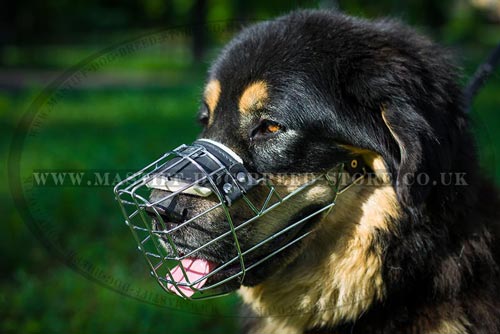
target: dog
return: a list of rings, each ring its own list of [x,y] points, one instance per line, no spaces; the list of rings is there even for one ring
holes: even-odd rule
[[[400,23],[392,20],[371,21],[347,16],[333,11],[301,10],[272,20],[247,27],[228,43],[210,68],[198,118],[203,128],[200,137],[221,143],[238,154],[248,171],[270,175],[300,175],[324,173],[341,161],[360,161],[368,171],[362,181],[354,183],[337,196],[326,180],[315,183],[310,189],[238,232],[239,247],[246,250],[335,199],[333,210],[309,219],[305,225],[259,248],[248,261],[254,262],[270,253],[305,227],[309,235],[247,273],[243,281],[224,283],[227,291],[238,290],[244,303],[242,332],[250,333],[500,333],[499,228],[499,195],[491,180],[480,171],[476,149],[458,80],[458,69],[448,51]],[[200,256],[215,267],[235,256],[233,241],[209,242],[223,231],[226,219],[222,210],[213,210],[197,223],[179,230],[170,237],[184,254],[207,243]],[[175,225],[210,208],[216,201],[213,196],[201,198],[184,193],[169,204],[169,224]],[[249,219],[251,211],[238,201],[231,207],[236,225]],[[219,282],[235,270],[230,267],[210,279]],[[275,181],[283,190],[292,191],[295,186],[284,181]],[[258,189],[248,195],[260,201],[266,193]],[[154,190],[150,198],[159,200],[165,192]]]

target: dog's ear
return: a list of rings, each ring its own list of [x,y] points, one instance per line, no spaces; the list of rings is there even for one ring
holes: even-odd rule
[[[415,207],[420,205],[427,197],[439,172],[439,161],[430,161],[429,157],[438,157],[440,153],[439,142],[434,133],[432,128],[424,117],[415,110],[411,105],[399,102],[398,104],[383,104],[381,107],[381,113],[382,119],[399,148],[399,157],[394,157],[393,164],[390,169],[393,174],[392,178],[399,201],[407,207]]]

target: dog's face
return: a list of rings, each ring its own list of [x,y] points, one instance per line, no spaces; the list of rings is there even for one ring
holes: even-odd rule
[[[324,173],[338,164],[359,155],[375,173],[375,177],[383,178],[394,191],[401,206],[408,207],[420,205],[430,191],[427,185],[404,184],[403,176],[423,171],[430,175],[449,163],[449,157],[432,153],[436,160],[431,162],[426,159],[426,151],[437,150],[434,144],[446,145],[452,138],[457,125],[446,119],[452,102],[432,93],[436,91],[457,91],[450,73],[444,73],[440,63],[447,61],[438,53],[434,54],[429,42],[395,25],[392,30],[381,24],[359,21],[330,13],[305,13],[292,15],[248,28],[227,45],[210,70],[198,117],[203,127],[200,137],[220,142],[238,154],[249,171],[269,175],[294,174],[293,179],[281,176],[274,181],[278,189],[288,194],[302,184],[299,180]],[[266,238],[331,202],[336,194],[325,179],[316,183],[298,196],[238,231],[237,238],[242,251],[250,249]],[[228,230],[227,216],[222,208],[217,208],[172,233],[171,237],[181,255],[208,244],[194,255],[219,266],[237,255],[234,239],[229,237],[210,243],[215,238]],[[204,198],[184,194],[159,205],[169,210],[166,216],[167,226],[155,226],[159,230],[168,229],[213,207],[219,201],[214,195]],[[309,247],[306,238],[246,273],[242,285],[256,285],[291,262]],[[250,253],[246,260],[248,266],[274,251],[298,234],[322,227],[317,223],[325,216],[319,215]],[[229,209],[236,227],[256,214],[240,199]],[[267,187],[257,187],[247,195],[253,203],[264,203],[268,194]],[[238,262],[209,279],[213,282],[219,281],[241,269]],[[349,207],[361,206],[362,195],[358,196],[349,196]],[[226,290],[236,289],[241,283],[234,280],[226,283]],[[158,200],[165,196],[165,192],[154,190],[151,200]]]

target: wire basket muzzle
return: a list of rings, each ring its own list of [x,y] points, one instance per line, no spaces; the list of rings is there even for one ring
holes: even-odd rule
[[[115,194],[124,215],[126,223],[130,228],[141,252],[151,269],[151,273],[165,290],[187,299],[201,299],[221,295],[244,283],[247,273],[305,238],[312,231],[286,237],[313,217],[326,213],[333,207],[335,196],[338,190],[341,165],[337,166],[328,173],[307,178],[290,191],[283,192],[265,177],[249,173],[240,157],[222,144],[208,140],[199,140],[190,145],[183,145],[168,153],[115,186]],[[319,180],[328,182],[332,189],[332,198],[328,203],[315,211],[288,223],[279,230],[251,244],[242,245],[241,234],[256,225],[258,221],[280,206],[316,184]],[[185,248],[177,236],[185,229],[197,227],[212,229],[206,218],[216,213],[224,218],[223,225],[201,237],[196,246]],[[181,199],[203,201],[210,204],[194,215],[178,218],[175,225],[168,220],[173,216],[168,204]],[[205,255],[208,250],[220,244],[229,245],[230,250],[223,255],[224,261],[218,263]],[[234,210],[249,212],[245,220],[234,219]],[[258,186],[259,201],[250,196]],[[268,245],[282,239],[286,241],[272,248]],[[268,253],[255,255],[264,248],[268,249]]]

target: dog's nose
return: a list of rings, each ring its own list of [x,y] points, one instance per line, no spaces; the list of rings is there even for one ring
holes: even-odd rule
[[[145,210],[148,215],[152,217],[154,223],[156,228],[160,230],[171,230],[186,221],[189,211],[185,208],[175,208],[175,210],[170,210],[161,205],[157,205],[153,207],[147,207]]]

